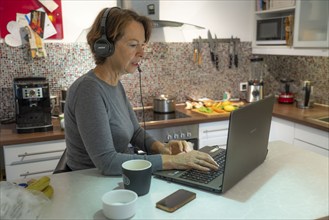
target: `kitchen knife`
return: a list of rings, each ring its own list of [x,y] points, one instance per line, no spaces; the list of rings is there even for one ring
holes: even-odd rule
[[[193,40],[193,63],[197,63],[198,49],[198,44],[197,40]]]
[[[202,40],[201,36],[199,36],[198,49],[198,66],[201,66],[202,62]]]
[[[229,45],[230,43],[229,48],[229,68],[232,68],[233,60],[233,52],[234,48],[233,50],[234,46],[233,37],[232,35],[230,41]]]
[[[239,39],[235,38],[234,45],[234,64],[237,69],[238,65],[238,53],[237,48],[238,50],[237,46],[238,48],[237,44],[238,46],[238,40]]]
[[[219,62],[218,51],[217,53],[218,49],[217,51],[218,45],[218,41],[216,33],[215,35],[215,50],[214,54],[215,62],[216,69],[219,70]]]
[[[211,60],[215,65],[215,54],[214,56],[215,47],[214,42],[212,36],[210,32],[210,30],[208,30],[208,39],[210,50]]]

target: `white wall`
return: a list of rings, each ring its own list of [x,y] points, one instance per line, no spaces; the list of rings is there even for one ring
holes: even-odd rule
[[[252,41],[252,36],[253,24],[254,0],[198,0],[162,1],[160,0],[160,19],[167,20],[174,20],[204,27],[208,30],[209,29],[213,35],[216,34],[218,38],[229,38],[232,36],[241,38],[242,41]]]
[[[64,31],[64,38],[61,42],[76,42],[79,36],[83,31],[85,29],[89,28],[92,24],[97,15],[103,8],[108,7],[112,7],[117,5],[117,0],[62,0],[62,11]]]
[[[166,30],[166,36],[165,41],[169,42],[174,41],[188,41],[201,35],[203,38],[207,38],[206,34],[208,29],[219,38],[230,38],[231,36],[238,37],[243,41],[252,41],[252,17],[254,4],[254,0],[174,0],[160,0],[160,19],[165,20],[179,21],[204,27],[206,29],[201,31],[190,30],[186,30],[182,33],[174,30]],[[117,0],[62,0],[62,11],[64,31],[64,40],[48,40],[45,42],[77,42],[77,39],[84,39],[83,32],[91,25],[99,11],[105,7],[117,6]],[[157,34],[155,30],[154,37]]]

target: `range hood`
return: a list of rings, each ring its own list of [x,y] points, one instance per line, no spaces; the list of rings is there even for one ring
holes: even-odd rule
[[[135,11],[139,14],[149,17],[153,22],[153,28],[151,37],[149,42],[191,42],[195,39],[200,37],[207,37],[207,33],[205,28],[195,25],[177,21],[161,20],[159,15],[160,15],[160,0],[117,0],[117,6],[126,9],[130,9]],[[86,42],[86,36],[89,31],[89,28],[85,28],[80,34],[76,41],[79,42]]]
[[[138,14],[146,16],[150,18],[153,22],[153,27],[156,28],[162,28],[166,27],[168,28],[172,27],[173,28],[194,29],[204,29],[206,28],[195,25],[176,21],[162,20],[160,20],[160,0],[117,0],[118,2],[117,3],[119,7],[126,9],[130,9],[136,11]]]

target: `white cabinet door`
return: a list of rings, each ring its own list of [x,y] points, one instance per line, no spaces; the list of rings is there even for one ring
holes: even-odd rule
[[[6,171],[6,180],[9,181],[13,181],[19,179],[25,179],[36,178],[42,176],[51,175],[53,172],[55,167],[57,166],[59,159],[55,159],[51,160],[43,161],[32,163],[27,163],[18,165],[10,166],[5,165]]]
[[[27,144],[9,145],[3,146],[4,154],[5,165],[6,175],[6,180],[11,181],[17,179],[30,177],[34,177],[42,175],[48,175],[52,173],[56,166],[66,147],[65,141],[63,138],[62,140],[58,140],[42,142],[28,143]]]
[[[271,127],[269,140],[272,141],[281,140],[288,143],[293,144],[294,138],[294,123],[286,120],[275,117],[272,117]]]
[[[41,142],[22,144],[14,145],[10,145],[4,146],[4,156],[6,165],[14,165],[26,163],[30,163],[36,161],[40,161],[44,160],[60,158],[64,150],[66,145],[64,140],[58,140],[54,141]]]
[[[221,121],[206,123],[199,124],[199,148],[206,146],[218,145],[224,148],[226,148],[227,138],[228,134],[229,120],[224,120],[226,121]]]
[[[294,145],[297,146],[302,147],[302,148],[314,151],[323,155],[328,156],[329,148],[329,134],[328,132],[313,128],[299,124],[295,123]]]
[[[254,33],[252,44],[252,54],[277,55],[286,55],[309,56],[322,56],[329,57],[329,6],[329,0],[296,0],[296,7],[275,8],[271,10],[256,11],[254,14],[253,34]],[[294,15],[295,20],[294,24],[293,39],[293,47],[274,45],[256,45],[256,20],[259,18],[263,18],[278,17],[284,15],[290,15],[288,14]],[[286,4],[290,1],[286,0]],[[269,2],[273,4],[272,0]],[[255,1],[259,3],[259,0]]]
[[[316,153],[320,154],[324,156],[329,157],[329,151],[322,148],[320,148],[312,144],[296,139],[294,141],[294,145],[304,149],[307,150],[312,151]]]
[[[296,3],[295,19],[294,40],[293,47],[306,47],[329,48],[329,0],[298,0]]]

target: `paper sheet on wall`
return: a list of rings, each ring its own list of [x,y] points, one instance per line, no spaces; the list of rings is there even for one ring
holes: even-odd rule
[[[53,0],[39,0],[39,2],[51,12],[52,12],[58,8],[58,4]]]
[[[45,16],[44,24],[44,28],[43,39],[46,39],[56,34],[57,32],[54,26],[50,20],[48,16]],[[29,13],[25,15],[26,18],[29,23],[31,19],[31,13]],[[40,8],[35,11],[38,11],[45,12],[44,8]]]

